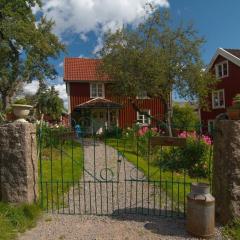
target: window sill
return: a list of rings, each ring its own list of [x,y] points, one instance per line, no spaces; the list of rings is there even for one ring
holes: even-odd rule
[[[221,107],[212,107],[213,110],[221,109],[225,109],[227,107],[223,106]]]
[[[218,76],[215,78],[220,79],[221,79],[229,77],[229,75],[225,75],[223,76]]]
[[[104,96],[100,97],[98,96],[96,97],[90,96],[90,99],[100,98],[104,98],[102,99],[106,98]]]

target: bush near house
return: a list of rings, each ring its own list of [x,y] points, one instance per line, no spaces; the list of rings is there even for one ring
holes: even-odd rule
[[[173,171],[181,173],[186,170],[189,176],[195,178],[204,178],[208,177],[209,171],[209,165],[211,158],[211,147],[212,141],[210,137],[206,135],[200,135],[193,131],[183,131],[179,130],[177,137],[186,138],[186,145],[184,148],[176,147],[163,147],[159,148],[155,151],[151,160],[151,164],[163,170]],[[130,148],[136,153],[145,159],[149,152],[149,148],[148,141],[150,137],[155,136],[161,136],[157,128],[153,128],[134,126],[133,128],[129,128],[124,131],[123,136],[126,140],[131,146]]]
[[[161,151],[158,158],[156,159],[155,164],[159,166],[164,169],[179,172],[187,170],[190,177],[199,178],[206,178],[209,173],[209,163],[211,155],[211,147],[212,141],[207,135],[197,136],[196,132],[191,132],[189,133],[185,131],[178,135],[179,137],[186,138],[186,146],[182,148],[164,147]]]

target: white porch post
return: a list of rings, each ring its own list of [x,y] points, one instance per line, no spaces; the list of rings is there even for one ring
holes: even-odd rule
[[[110,111],[108,107],[107,112],[107,129],[111,128],[110,127]]]
[[[116,110],[116,124],[118,128],[119,126],[119,110]]]

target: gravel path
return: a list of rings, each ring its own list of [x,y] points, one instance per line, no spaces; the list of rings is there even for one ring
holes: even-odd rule
[[[116,239],[127,239],[131,240],[140,239],[196,239],[190,237],[185,231],[184,220],[154,216],[145,216],[137,214],[127,214],[130,213],[143,213],[152,215],[169,214],[172,206],[171,201],[167,198],[165,193],[154,185],[144,182],[145,176],[130,163],[114,149],[100,142],[96,142],[95,147],[91,140],[85,140],[84,144],[85,166],[85,173],[79,184],[75,185],[65,197],[68,206],[61,210],[59,214],[45,214],[38,224],[36,228],[31,230],[19,237],[20,240],[49,240],[66,239],[70,240],[77,239],[103,239],[107,240]],[[131,180],[130,179],[138,178],[143,179],[143,183]],[[215,239],[222,239],[218,230]],[[96,214],[108,214],[108,216],[96,216]],[[78,214],[91,214],[89,215],[76,215]],[[108,183],[104,182],[106,178],[109,182]],[[129,178],[129,182],[124,180]],[[60,214],[63,212],[68,214]]]
[[[89,139],[85,139],[84,146],[84,165],[85,171],[80,183],[76,185],[72,188],[67,196],[65,201],[69,205],[61,212],[68,213],[91,214],[109,214],[132,213],[136,213],[156,215],[163,215],[170,214],[173,207],[171,200],[162,189],[154,183],[149,183],[143,173],[138,170],[119,153],[115,149],[100,142],[94,142]],[[180,214],[179,212],[174,214]]]
[[[185,222],[182,220],[164,218],[136,216],[130,215],[126,215],[123,217],[111,218],[113,217],[93,216],[61,215],[45,215],[39,222],[36,228],[27,232],[20,237],[19,240],[58,240],[62,239],[71,240],[134,240],[153,240],[157,239],[166,240],[175,240],[197,239],[190,236],[185,232]],[[220,240],[222,239],[218,230],[214,239]]]

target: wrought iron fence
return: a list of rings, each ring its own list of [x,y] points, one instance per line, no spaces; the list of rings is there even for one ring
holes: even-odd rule
[[[211,183],[212,153],[212,138],[197,131],[190,131],[175,128],[174,137],[165,136],[162,128],[151,128],[137,126],[123,130],[116,127],[109,129],[103,127],[101,132],[93,126],[92,131],[87,131],[81,126],[79,130],[45,128],[39,131],[38,136],[39,148],[38,152],[39,156],[41,205],[49,212],[75,214],[118,215],[123,213],[178,217],[185,217],[186,209],[186,197],[190,190],[191,183],[197,181]]]

